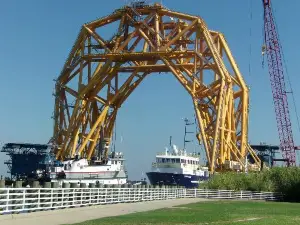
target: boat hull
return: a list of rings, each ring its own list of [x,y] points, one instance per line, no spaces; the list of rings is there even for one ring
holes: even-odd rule
[[[184,174],[163,173],[161,173],[163,172],[148,172],[146,174],[152,186],[153,185],[174,185],[183,186],[186,188],[193,188],[198,187],[200,182],[209,179],[207,178],[209,177]]]

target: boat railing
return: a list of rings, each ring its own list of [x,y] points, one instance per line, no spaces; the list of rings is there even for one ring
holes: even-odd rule
[[[164,156],[166,157],[171,156],[186,157],[192,157],[196,159],[199,159],[199,155],[193,154],[191,153],[187,154],[183,154],[167,153],[168,154],[164,153],[157,153],[156,156]]]

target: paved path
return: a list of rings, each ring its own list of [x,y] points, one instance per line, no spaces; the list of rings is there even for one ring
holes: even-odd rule
[[[206,199],[196,199],[193,198],[189,199],[182,199],[168,200],[152,201],[132,203],[124,203],[108,205],[100,205],[88,207],[73,208],[57,210],[35,212],[31,213],[27,213],[6,215],[0,215],[0,225],[56,225],[77,223],[89,220],[105,217],[121,215],[137,212],[152,210],[161,208],[170,207],[178,205],[192,203],[202,201],[209,201]]]

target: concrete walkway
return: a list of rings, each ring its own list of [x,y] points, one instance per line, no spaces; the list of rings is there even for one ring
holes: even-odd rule
[[[158,209],[162,208],[175,206],[184,204],[193,203],[201,201],[210,201],[207,199],[196,199],[193,198],[189,199],[180,199],[168,200],[152,201],[132,203],[124,203],[108,205],[100,205],[88,207],[73,208],[57,210],[35,212],[31,213],[27,213],[6,215],[0,215],[0,225],[56,225],[77,223],[89,220],[101,218],[106,217],[122,215],[131,213],[140,212]]]

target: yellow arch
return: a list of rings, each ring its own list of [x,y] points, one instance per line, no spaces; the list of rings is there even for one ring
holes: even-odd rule
[[[56,83],[55,120],[53,139],[55,146],[56,157],[61,160],[79,154],[90,159],[100,143],[100,133],[104,135],[107,145],[110,141],[118,110],[143,79],[152,73],[161,72],[171,72],[188,92],[192,98],[200,132],[197,137],[205,146],[207,159],[209,163],[210,171],[260,169],[260,161],[248,144],[248,89],[237,66],[224,37],[221,33],[209,30],[203,20],[199,17],[172,11],[165,8],[158,4],[136,8],[126,6],[107,16],[83,25],[61,73]],[[246,164],[246,156],[250,152],[255,160],[255,164]],[[106,39],[108,26],[116,28],[116,33]],[[106,157],[108,152],[106,148],[102,155]]]

